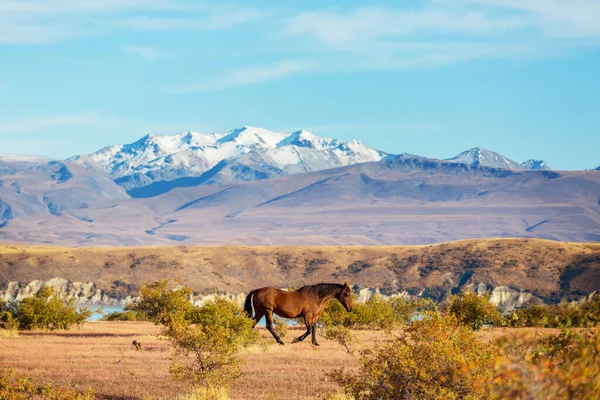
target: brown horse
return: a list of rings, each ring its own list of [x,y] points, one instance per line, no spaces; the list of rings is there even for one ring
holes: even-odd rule
[[[342,304],[347,311],[351,311],[353,307],[352,291],[348,284],[320,283],[320,284],[305,286],[295,291],[285,291],[272,287],[268,287],[252,290],[246,297],[244,309],[247,314],[257,322],[264,316],[266,317],[266,327],[280,345],[285,344],[273,329],[273,313],[285,318],[303,318],[307,329],[306,333],[294,339],[293,343],[302,341],[312,332],[312,343],[317,346],[315,328],[318,318],[329,301],[335,298]]]

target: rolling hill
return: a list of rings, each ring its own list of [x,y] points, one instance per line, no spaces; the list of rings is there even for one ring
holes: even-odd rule
[[[404,155],[377,162],[356,164],[339,168],[241,183],[202,185],[172,189],[158,196],[147,198],[131,198],[117,185],[90,164],[62,164],[54,161],[5,174],[1,190],[8,194],[2,197],[4,226],[0,231],[0,238],[5,241],[81,245],[249,244],[255,245],[276,244],[372,245],[423,244],[471,238],[498,237],[533,237],[565,241],[600,241],[600,174],[596,171],[515,170],[484,167]],[[66,175],[59,179],[56,170]]]
[[[128,248],[74,248],[43,246],[0,246],[0,292],[8,290],[16,297],[30,286],[38,289],[43,282],[52,280],[81,300],[102,291],[104,300],[123,300],[128,296],[136,295],[140,284],[168,278],[192,288],[196,294],[225,293],[237,294],[267,285],[291,287],[320,282],[349,282],[361,288],[379,288],[383,294],[400,293],[425,296],[440,300],[449,294],[468,287],[478,290],[498,289],[505,302],[515,301],[526,291],[538,301],[556,302],[563,298],[575,299],[600,290],[600,244],[569,243],[531,239],[478,239],[423,246],[372,246],[336,247],[314,246],[234,246],[202,247],[184,246]]]

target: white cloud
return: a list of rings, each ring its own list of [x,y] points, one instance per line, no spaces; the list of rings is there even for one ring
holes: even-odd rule
[[[69,115],[60,115],[43,117],[36,119],[31,119],[0,121],[0,136],[10,136],[25,133],[40,131],[45,129],[59,126],[76,125],[84,125],[93,123],[97,114],[95,113],[85,113],[87,114]]]
[[[298,13],[286,20],[283,32],[285,39],[309,46],[318,57],[319,62],[315,69],[322,71],[344,70],[409,69],[429,68],[483,59],[531,60],[535,58],[556,56],[574,50],[579,46],[600,45],[600,0],[430,0],[422,3],[421,7],[398,7],[394,8],[373,6],[356,8],[344,11],[314,11]]]
[[[157,57],[158,51],[155,47],[149,46],[124,46],[120,48],[124,51],[132,53],[138,55],[143,58],[149,61],[155,61]]]
[[[353,50],[374,40],[391,40],[412,35],[423,34],[467,35],[486,36],[514,31],[527,26],[527,21],[520,16],[507,15],[503,16],[491,16],[484,12],[472,10],[436,9],[431,8],[422,10],[396,11],[384,8],[370,7],[357,9],[346,15],[329,12],[306,12],[296,15],[289,20],[285,32],[290,35],[308,35],[313,36],[330,47]]]
[[[161,30],[225,30],[240,24],[263,18],[266,14],[252,8],[228,3],[172,0],[0,0],[0,43],[23,44],[49,44],[75,38],[111,34],[116,30],[152,31]],[[157,12],[170,15],[168,17],[156,17]]]
[[[212,79],[195,83],[185,86],[171,89],[170,92],[175,93],[184,93],[210,91],[225,89],[282,79],[288,76],[299,73],[310,71],[313,66],[313,62],[290,60],[286,60],[267,66],[261,65],[244,67],[227,71],[220,75]]]
[[[600,1],[596,0],[522,0],[518,1],[512,0],[475,0],[471,2],[492,8],[504,8],[519,12],[528,18],[531,25],[536,26],[552,37],[573,38],[591,38],[596,39],[600,38]]]

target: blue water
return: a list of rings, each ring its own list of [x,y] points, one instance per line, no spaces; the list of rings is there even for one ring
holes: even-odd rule
[[[114,312],[120,312],[124,310],[124,306],[120,305],[90,305],[85,307],[94,312],[90,318],[88,318],[88,321],[97,321],[101,319],[105,315]],[[102,311],[102,314],[97,311]]]
[[[109,314],[113,312],[120,312],[124,310],[124,306],[120,305],[90,305],[86,308],[94,312],[90,318],[88,318],[88,321],[97,321],[101,319],[104,315]],[[266,326],[266,321],[264,317],[256,324],[259,326]],[[287,320],[289,326],[293,326],[298,325],[295,320]],[[102,314],[98,312],[98,311],[102,311]]]

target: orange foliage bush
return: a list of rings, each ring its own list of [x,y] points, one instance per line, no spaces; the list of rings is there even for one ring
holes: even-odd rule
[[[512,336],[503,338],[499,342],[486,344],[477,339],[471,327],[463,325],[454,313],[443,316],[436,313],[428,313],[423,320],[415,322],[403,335],[389,342],[361,352],[359,373],[350,373],[340,369],[331,371],[329,375],[349,395],[356,399],[516,399],[600,399],[600,330],[581,331],[568,331],[540,340],[527,337]]]

